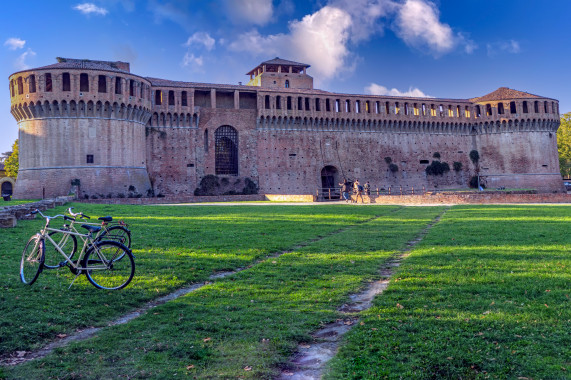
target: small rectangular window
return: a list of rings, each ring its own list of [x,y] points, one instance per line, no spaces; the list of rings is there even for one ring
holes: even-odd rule
[[[129,82],[129,92],[130,96],[135,96],[134,80],[131,79]]]
[[[174,91],[170,90],[169,89],[168,98],[168,104],[171,105],[175,105]]]
[[[287,98],[287,108],[288,110],[292,110],[292,98],[293,97],[289,96]]]
[[[321,111],[320,99],[318,98],[316,98],[315,101],[315,110],[319,112],[320,111]]]
[[[115,94],[122,94],[122,82],[121,77],[116,77],[115,84]]]
[[[46,73],[45,76],[45,92],[52,92],[52,78],[51,73]]]
[[[161,105],[162,103],[162,91],[160,90],[156,90],[155,93],[155,105]]]
[[[29,92],[31,93],[35,93],[36,91],[36,86],[35,75],[31,75],[29,78]]]
[[[328,98],[326,98],[326,112],[331,112],[331,108],[330,99]]]
[[[22,77],[18,77],[17,80],[18,94],[21,95],[24,93],[23,88],[23,81]]]
[[[86,157],[86,163],[90,164],[94,163],[94,155],[88,154]]]
[[[62,78],[62,91],[69,91],[71,90],[70,81],[70,74],[68,73],[63,73]]]
[[[106,76],[104,75],[99,75],[98,78],[98,92],[101,93],[105,93],[107,92],[106,87]]]
[[[82,73],[81,75],[80,73],[80,91],[83,92],[89,92],[89,79],[87,74],[86,73]]]
[[[188,106],[187,93],[187,91],[182,91],[181,98],[181,105],[184,106]]]

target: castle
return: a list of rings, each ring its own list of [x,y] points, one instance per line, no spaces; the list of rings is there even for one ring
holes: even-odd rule
[[[503,87],[487,95],[470,99],[445,99],[343,94],[313,89],[313,77],[306,74],[309,65],[277,58],[262,63],[248,73],[251,81],[246,85],[195,83],[143,77],[130,73],[130,63],[58,58],[58,63],[15,73],[10,76],[11,112],[19,124],[20,167],[14,193],[15,198],[36,198],[68,194],[72,184],[79,185],[84,197],[122,197],[129,193],[145,196],[194,194],[204,177],[215,174],[223,183],[238,189],[246,183],[254,183],[261,194],[315,194],[316,189],[336,187],[343,178],[369,181],[373,187],[399,186],[431,189],[466,188],[471,178],[477,174],[490,187],[532,188],[542,192],[564,192],[559,169],[556,134],[560,121],[557,100]]]

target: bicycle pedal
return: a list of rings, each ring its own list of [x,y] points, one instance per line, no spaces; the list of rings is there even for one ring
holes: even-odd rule
[[[61,261],[58,265],[58,267],[65,267],[67,265],[67,261]]]

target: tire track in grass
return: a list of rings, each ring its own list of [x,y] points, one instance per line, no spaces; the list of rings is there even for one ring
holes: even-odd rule
[[[327,362],[336,355],[342,338],[359,320],[356,314],[368,309],[372,306],[373,299],[387,288],[392,276],[403,260],[410,255],[410,251],[422,240],[433,226],[439,222],[442,216],[450,209],[449,205],[445,210],[431,221],[413,240],[409,241],[404,249],[396,253],[386,261],[380,272],[381,279],[370,284],[364,291],[349,296],[352,302],[342,305],[337,311],[347,315],[347,318],[340,319],[323,327],[312,334],[315,340],[315,344],[299,344],[297,354],[289,361],[288,369],[283,371],[277,380],[306,380],[321,379]]]
[[[125,324],[158,306],[195,291],[209,284],[218,279],[227,277],[251,268],[269,259],[276,258],[288,253],[291,253],[319,241],[344,232],[359,225],[371,222],[387,214],[377,215],[364,220],[358,221],[353,224],[306,241],[296,245],[289,249],[271,253],[263,259],[257,260],[249,265],[229,271],[219,272],[209,276],[209,281],[199,283],[184,287],[150,302],[141,307],[110,322],[105,327],[93,327],[77,331],[75,334],[64,336],[35,351],[17,351],[0,358],[0,366],[14,366],[47,356],[55,350],[69,345],[70,343],[83,341],[92,338],[105,328],[113,326]],[[393,214],[405,206],[401,206],[388,211]]]

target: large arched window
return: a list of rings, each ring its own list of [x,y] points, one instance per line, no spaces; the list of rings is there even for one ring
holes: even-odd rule
[[[218,128],[215,132],[215,171],[217,175],[238,175],[238,134],[235,128],[226,125]]]

